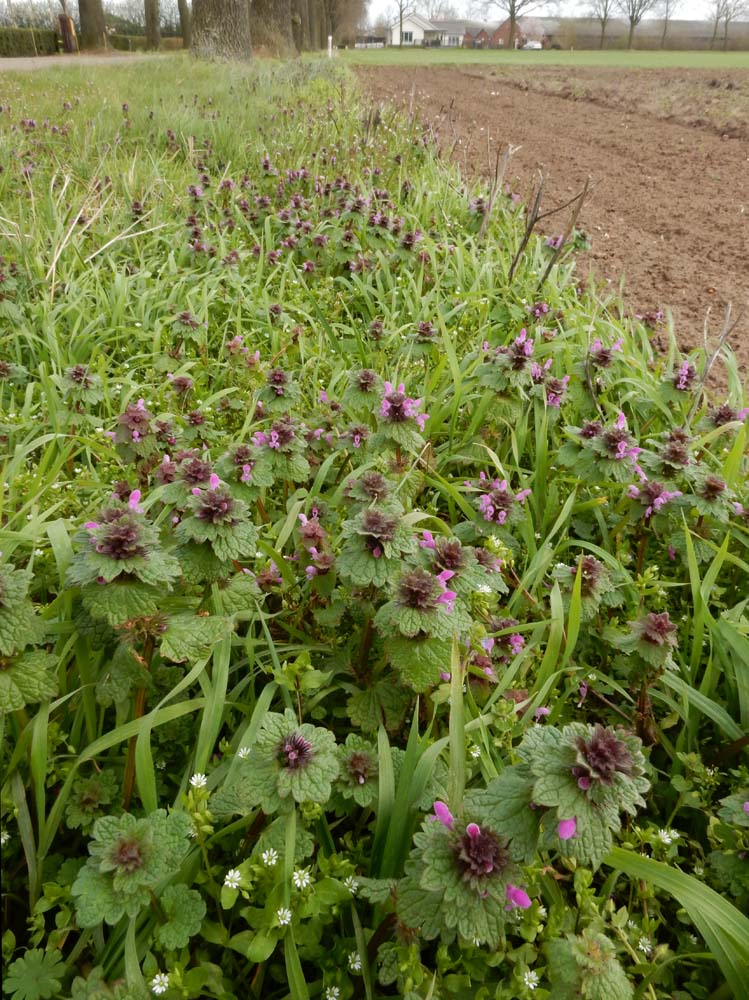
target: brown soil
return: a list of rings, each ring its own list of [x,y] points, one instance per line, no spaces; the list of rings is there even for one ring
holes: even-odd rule
[[[735,316],[749,300],[749,71],[627,71],[547,69],[508,71],[478,67],[423,68],[382,66],[358,70],[364,87],[377,102],[393,102],[412,109],[435,130],[442,148],[450,150],[469,175],[492,176],[498,147],[521,146],[510,162],[507,181],[525,199],[542,171],[546,178],[545,209],[567,202],[591,176],[594,189],[577,222],[591,241],[578,266],[616,288],[625,275],[625,301],[634,314],[663,308],[672,311],[678,341],[685,351],[703,342],[703,329],[708,309],[710,341],[715,344],[727,302],[733,302]],[[731,337],[745,380],[749,371],[749,309]],[[547,232],[562,231],[565,214],[547,220]]]

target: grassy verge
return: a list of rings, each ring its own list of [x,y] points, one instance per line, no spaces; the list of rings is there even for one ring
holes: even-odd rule
[[[345,69],[323,61],[230,68],[156,59],[147,64],[7,79],[0,137],[0,435],[3,456],[0,508],[0,681],[5,990],[13,997],[140,998],[475,997],[665,997],[741,988],[749,968],[746,865],[749,699],[747,408],[732,355],[727,353],[729,398],[709,401],[702,391],[708,361],[701,353],[653,355],[647,329],[577,282],[571,219],[552,241],[535,236],[526,210],[503,185],[471,190],[413,122],[365,107]]]

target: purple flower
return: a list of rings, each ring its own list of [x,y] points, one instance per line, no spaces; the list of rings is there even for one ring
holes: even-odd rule
[[[141,491],[136,489],[130,493],[128,500],[128,508],[138,513],[143,513],[143,511],[139,504],[141,497]]]
[[[659,512],[668,502],[683,495],[681,491],[668,491],[662,483],[645,480],[641,486],[632,485],[627,489],[628,496],[640,502],[645,507],[644,514],[645,519],[649,520],[654,514]]]
[[[414,399],[406,396],[404,383],[399,384],[396,389],[389,381],[384,383],[385,393],[380,406],[380,416],[392,423],[401,423],[412,419],[416,421],[420,431],[423,431],[424,425],[428,418],[428,414],[417,412],[421,404],[421,399]]]
[[[454,818],[446,804],[439,800],[434,802],[434,811],[436,819],[444,826],[448,829],[452,828],[454,822]]]
[[[539,722],[541,718],[549,715],[551,711],[548,707],[544,706],[539,706],[534,712],[534,719]]]
[[[545,245],[551,249],[556,250],[560,249],[563,245],[564,241],[564,234],[560,234],[556,236],[550,236],[545,239]]]
[[[619,338],[609,347],[605,347],[600,339],[596,338],[591,347],[589,353],[589,361],[595,366],[599,368],[608,368],[611,364],[613,360],[613,354],[617,352],[622,352],[623,339]]]
[[[507,480],[494,479],[489,485],[489,489],[478,499],[477,506],[485,521],[504,526],[517,510],[516,504],[523,505],[531,492],[529,489],[521,490],[518,494],[514,494],[509,490]],[[486,474],[482,472],[479,479],[482,485],[489,482]]]
[[[506,909],[511,909],[515,907],[526,909],[530,907],[532,901],[525,891],[509,883],[506,888],[506,897],[509,905]]]
[[[561,840],[567,840],[575,836],[577,832],[577,827],[576,818],[572,816],[572,818],[560,821],[557,828],[558,835]]]
[[[742,806],[743,811],[748,814],[749,814],[749,801],[745,801]]]

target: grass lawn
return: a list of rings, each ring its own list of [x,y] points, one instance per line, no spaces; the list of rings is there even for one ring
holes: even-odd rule
[[[522,65],[592,67],[722,69],[749,69],[749,52],[685,51],[655,51],[597,50],[575,51],[556,50],[540,51],[513,51],[457,49],[389,48],[345,51],[342,55],[347,62],[363,65],[407,65],[422,66],[480,64],[494,64],[509,67]]]

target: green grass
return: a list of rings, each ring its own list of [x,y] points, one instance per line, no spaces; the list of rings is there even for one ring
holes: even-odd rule
[[[0,826],[10,999],[123,996],[94,986],[97,975],[142,1000],[144,982],[171,977],[167,1000],[273,1000],[365,996],[528,998],[527,977],[548,998],[565,969],[546,945],[597,927],[638,998],[723,997],[726,981],[740,1000],[749,965],[742,867],[749,779],[739,754],[749,719],[747,583],[749,568],[748,434],[736,361],[726,350],[730,407],[716,419],[699,389],[704,351],[683,358],[669,329],[659,356],[644,325],[624,319],[621,301],[603,300],[574,273],[574,220],[557,219],[566,244],[554,253],[506,191],[471,184],[423,138],[419,124],[388,108],[373,116],[341,59],[216,67],[185,57],[3,77],[0,119],[0,629]],[[353,895],[346,878],[402,879],[415,830],[439,799],[466,823],[490,784],[516,761],[521,740],[565,723],[622,725],[647,733],[651,792],[597,871],[602,839],[538,848],[535,826],[528,833],[533,862],[517,872],[534,903],[508,919],[501,892],[495,917],[509,928],[505,954],[445,943],[396,934],[390,886],[373,881],[379,896]],[[87,912],[70,885],[86,862],[106,903],[108,888],[88,861],[95,817],[127,810],[143,820],[163,807],[189,813],[196,833],[180,866],[136,902],[136,916]],[[327,763],[304,805],[282,813],[264,789],[231,786],[247,753],[275,768],[280,745],[263,727],[286,708],[309,724],[321,759],[360,735],[371,795],[364,799],[351,755],[330,801]],[[192,533],[205,501],[193,460],[213,462],[231,522],[215,528],[223,556]],[[177,951],[162,939],[170,888],[183,897],[192,945]],[[640,495],[646,473],[680,488],[649,516]],[[375,492],[386,552],[375,553],[361,518]],[[138,548],[128,562],[115,554],[121,516]],[[223,879],[239,865],[248,877],[242,898]],[[635,993],[596,982],[597,996],[629,998]],[[540,814],[548,830],[582,804],[576,797],[569,812]],[[297,863],[315,883],[306,896],[294,881]],[[424,591],[424,573],[455,591]],[[280,864],[260,862],[271,837]],[[293,449],[275,457],[272,435]],[[363,493],[352,482],[375,471]],[[490,807],[504,823],[504,797]]]
[[[345,51],[341,57],[348,62],[359,65],[427,66],[476,64],[509,67],[530,65],[610,68],[615,67],[657,69],[749,69],[749,52],[640,51],[612,50],[569,51],[563,50],[533,51],[517,51],[454,49],[387,48],[379,49]]]

